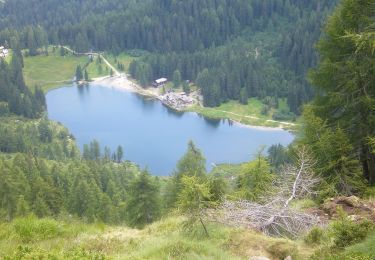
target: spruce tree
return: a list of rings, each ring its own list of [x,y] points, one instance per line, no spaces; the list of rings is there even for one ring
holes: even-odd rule
[[[148,172],[145,169],[135,180],[131,182],[129,188],[129,192],[126,209],[128,214],[128,222],[131,226],[136,227],[143,227],[146,225],[151,223],[159,218],[160,212],[160,208],[159,189],[155,182]]]
[[[181,74],[179,70],[175,70],[173,74],[173,84],[174,88],[178,88],[180,86],[181,82]]]
[[[76,80],[77,82],[82,80],[83,79],[83,75],[81,66],[79,64],[76,68],[76,74],[75,72]]]

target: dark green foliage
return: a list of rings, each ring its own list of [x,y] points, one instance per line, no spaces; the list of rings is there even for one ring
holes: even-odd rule
[[[85,68],[84,74],[84,78],[87,83],[89,80],[89,76],[87,71]]]
[[[340,219],[332,223],[330,228],[330,232],[333,239],[334,247],[341,249],[349,246],[363,241],[368,235],[370,233],[375,230],[375,224],[368,220],[364,220],[356,222],[349,220],[347,215],[342,211],[340,217]]]
[[[0,218],[10,220],[17,216],[22,216],[32,213],[39,217],[51,216],[56,217],[60,214],[67,212],[88,221],[102,221],[108,223],[124,223],[127,219],[125,206],[132,193],[129,184],[139,172],[132,164],[115,164],[111,162],[77,161],[68,161],[64,162],[50,161],[26,155],[19,155],[8,158],[0,155],[0,190]],[[151,186],[146,186],[144,192],[153,194],[152,202],[157,199],[157,194],[152,192]]]
[[[173,74],[173,84],[174,88],[178,88],[180,86],[181,82],[181,74],[179,70],[175,70]]]
[[[19,50],[15,50],[10,64],[5,63],[3,59],[0,60],[0,94],[1,114],[5,115],[9,112],[13,114],[20,115],[30,118],[35,118],[41,115],[45,107],[45,102],[44,95],[40,89],[37,89],[34,94],[26,87],[22,73],[23,61],[22,55]]]
[[[273,168],[277,170],[278,169],[284,165],[291,162],[292,161],[289,152],[288,148],[285,147],[280,144],[276,144],[278,145],[272,145],[268,150],[268,160],[270,164]]]
[[[165,203],[167,208],[176,206],[177,199],[182,188],[181,183],[183,177],[188,176],[190,177],[195,176],[202,180],[206,178],[206,161],[201,152],[194,144],[191,140],[188,145],[188,148],[184,156],[178,161],[176,169],[168,183],[167,191],[165,195]]]
[[[71,0],[65,1],[47,0],[42,3],[23,0],[13,0],[5,3],[0,9],[0,42],[14,38],[26,39],[21,47],[30,48],[30,53],[45,45],[46,34],[50,43],[69,45],[73,47],[79,52],[87,52],[91,47],[97,50],[108,50],[116,53],[126,50],[133,56],[145,56],[131,67],[131,75],[139,81],[142,86],[147,86],[152,80],[162,77],[173,78],[174,70],[180,71],[182,79],[197,81],[198,74],[209,67],[210,81],[209,85],[197,85],[202,88],[206,106],[215,106],[230,99],[239,100],[245,104],[245,96],[262,98],[267,95],[287,98],[292,112],[298,113],[302,103],[310,99],[314,95],[304,77],[307,69],[315,65],[317,60],[313,47],[320,34],[320,28],[327,14],[338,0],[327,1],[311,0],[312,1],[256,0],[250,1],[242,0],[234,2],[229,0],[188,1],[149,0],[140,2],[115,0],[110,2],[96,1],[87,2]],[[147,51],[154,53],[149,56]]]
[[[307,111],[305,116],[307,123],[305,138],[314,151],[324,175],[329,179],[341,175],[335,187],[341,192],[358,192],[358,181],[353,182],[360,173],[364,177],[361,179],[375,186],[375,154],[368,141],[375,136],[375,115],[374,111],[375,97],[375,89],[373,85],[375,75],[374,71],[375,57],[373,46],[373,17],[375,5],[373,0],[344,0],[329,21],[325,30],[325,34],[318,46],[321,58],[319,65],[310,75],[311,81],[316,88],[319,94]]]
[[[246,88],[241,88],[240,95],[240,100],[239,100],[241,104],[247,105],[248,103],[248,93]]]
[[[46,119],[42,119],[44,120],[41,120],[38,127],[39,135],[40,140],[45,143],[50,143],[52,140],[52,131],[49,125],[49,121]]]
[[[123,158],[123,149],[121,145],[120,144],[117,148],[116,156],[116,160],[119,164],[122,160]]]
[[[128,222],[131,226],[136,227],[142,227],[147,224],[151,223],[156,220],[157,220],[160,214],[159,187],[153,178],[149,174],[145,169],[135,180],[130,183],[129,188],[129,197],[127,201],[126,207]]]
[[[264,195],[272,191],[272,181],[277,177],[273,174],[271,172],[270,166],[268,162],[264,157],[259,154],[258,159],[247,163],[243,165],[240,174],[237,179],[237,189],[236,194],[238,198],[245,199],[253,201],[259,201],[262,197]]]
[[[76,69],[75,75],[76,79],[77,82],[82,80],[83,78],[83,74],[82,69],[80,65],[78,65]]]
[[[182,88],[183,86],[183,90],[188,96],[190,93],[190,86],[188,81],[183,81]]]
[[[323,229],[319,227],[313,227],[304,238],[304,242],[309,245],[318,245],[322,243],[326,238],[326,235]]]
[[[228,183],[220,173],[213,173],[208,176],[208,182],[210,197],[210,201],[218,203],[219,203],[226,198],[225,197],[228,192]]]
[[[305,122],[303,142],[308,145],[314,157],[317,161],[314,166],[316,173],[320,174],[324,181],[319,189],[323,200],[325,196],[334,196],[338,193],[349,195],[362,192],[365,187],[365,182],[361,173],[361,166],[356,152],[354,152],[354,148],[347,133],[342,128],[331,128],[320,118],[315,116],[311,111],[311,107],[306,107],[304,114]],[[324,187],[324,182],[333,187],[331,193],[328,187]]]
[[[76,147],[72,140],[72,136],[67,131],[67,130],[58,125],[44,119],[38,121],[25,119],[25,118],[2,117],[0,120],[0,152],[11,153],[30,153],[36,156],[56,160],[64,160],[68,158],[74,158],[78,155]]]

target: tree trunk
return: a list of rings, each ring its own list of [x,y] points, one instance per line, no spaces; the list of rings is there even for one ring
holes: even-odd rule
[[[209,234],[207,229],[201,217],[199,215],[199,218],[200,222],[204,229],[205,233],[207,236],[208,238],[209,236]]]
[[[362,164],[363,176],[365,179],[369,181],[369,176],[370,176],[368,164],[367,157],[367,153],[365,145],[362,145],[361,149],[360,158]]]
[[[375,186],[375,156],[372,152],[368,152],[368,158],[367,162],[368,166],[368,179],[369,183],[371,186]]]

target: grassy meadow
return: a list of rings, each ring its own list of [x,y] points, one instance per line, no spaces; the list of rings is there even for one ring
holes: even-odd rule
[[[105,54],[105,58],[107,59],[109,63],[113,65],[117,70],[121,71],[117,66],[117,64],[118,62],[124,65],[124,70],[122,71],[126,72],[128,71],[130,63],[136,58],[131,56],[126,53],[122,52],[117,56],[115,56],[111,54]]]
[[[287,104],[285,99],[279,99],[279,108],[270,110],[267,115],[262,114],[263,103],[259,99],[253,98],[249,98],[247,105],[243,105],[237,101],[232,100],[228,102],[222,104],[218,107],[213,108],[197,106],[188,109],[187,111],[196,112],[210,118],[219,119],[224,118],[232,120],[247,125],[251,125],[273,127],[279,127],[280,125],[284,128],[293,128],[294,122],[289,122],[293,124],[291,125],[286,124],[282,125],[278,122],[277,122],[272,119],[273,114],[279,110],[287,109]]]
[[[87,69],[90,79],[105,76],[109,74],[109,70],[103,61],[101,65],[96,61],[96,57],[91,64],[88,57],[84,56],[75,56],[69,53],[62,57],[58,48],[54,50],[50,47],[48,57],[47,55],[29,56],[24,58],[24,75],[26,84],[31,88],[37,86],[41,87],[45,91],[46,91],[71,82],[74,76],[76,68],[79,64],[83,68]]]
[[[38,86],[42,88],[45,91],[71,82],[74,76],[76,67],[79,65],[83,66],[88,61],[88,57],[78,57],[71,55],[62,56],[61,57],[57,50],[56,52],[50,52],[48,56],[44,55],[24,57],[24,71],[25,81],[27,85],[31,88]]]
[[[266,256],[272,259],[283,259],[290,255],[295,259],[304,259],[312,253],[312,249],[301,241],[292,241],[287,239],[267,237],[253,231],[225,227],[221,225],[212,223],[207,226],[211,237],[206,237],[203,233],[200,226],[195,226],[188,231],[184,227],[185,219],[181,217],[170,217],[148,226],[141,230],[118,226],[114,227],[97,224],[86,224],[74,220],[68,216],[60,220],[56,220],[47,218],[41,219],[34,217],[19,218],[10,223],[0,224],[0,259],[101,259],[248,259],[252,256]]]

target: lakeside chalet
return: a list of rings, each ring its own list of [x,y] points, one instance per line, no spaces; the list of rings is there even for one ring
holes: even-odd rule
[[[155,87],[160,87],[164,86],[167,82],[168,81],[167,78],[161,78],[156,80],[151,84]]]

